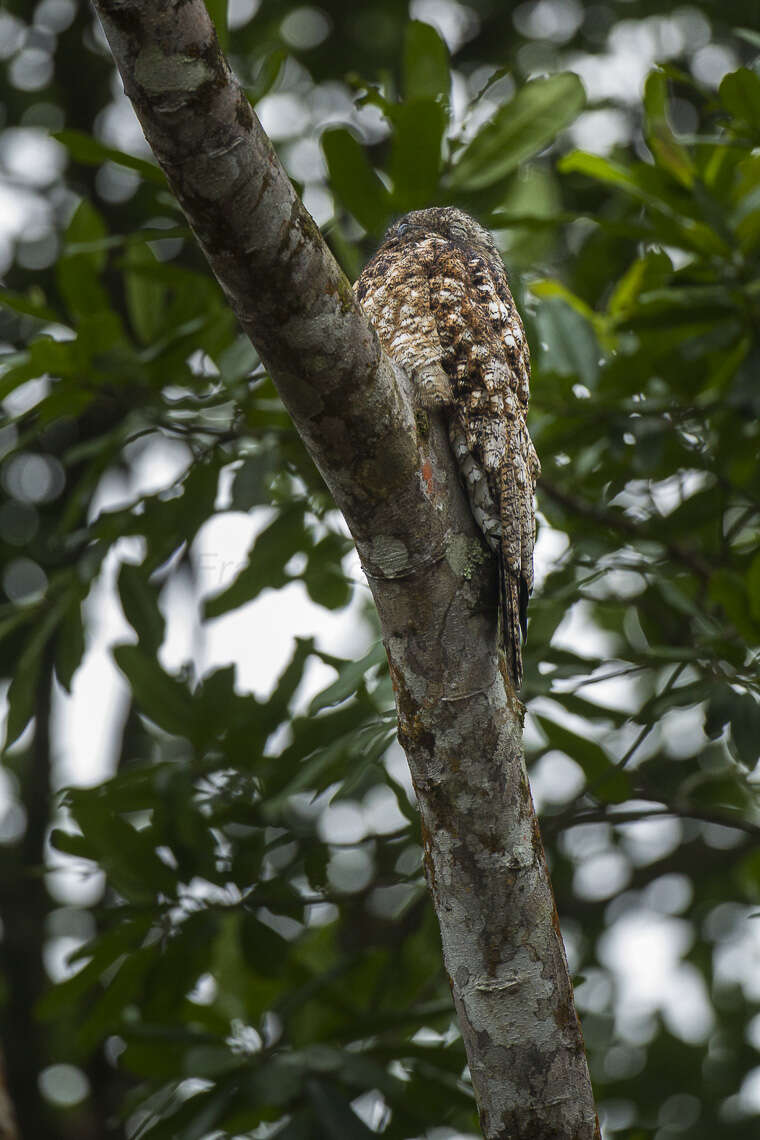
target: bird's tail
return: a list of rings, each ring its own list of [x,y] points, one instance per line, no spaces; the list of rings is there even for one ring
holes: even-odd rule
[[[520,690],[523,674],[522,663],[521,630],[523,626],[523,607],[521,595],[525,588],[519,576],[510,571],[502,548],[499,552],[499,588],[501,639],[510,676],[516,689]]]

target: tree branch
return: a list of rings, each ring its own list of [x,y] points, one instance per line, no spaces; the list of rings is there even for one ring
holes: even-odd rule
[[[486,1138],[591,1140],[598,1132],[584,1051],[521,749],[522,707],[497,668],[494,574],[462,492],[442,424],[416,417],[408,382],[385,356],[311,217],[305,211],[221,53],[202,0],[94,0],[140,123],[228,299],[265,363],[294,422],[350,527],[380,614],[397,702],[400,738],[406,750],[421,809],[427,874],[441,928],[443,949]]]
[[[619,533],[624,534],[636,539],[647,537],[642,525],[629,518],[621,512],[595,505],[564,491],[555,484],[542,477],[540,481],[540,490],[564,509],[577,516],[588,519]],[[667,541],[660,538],[654,538],[675,561],[680,562],[701,579],[708,580],[713,572],[712,567],[700,554],[676,541]]]

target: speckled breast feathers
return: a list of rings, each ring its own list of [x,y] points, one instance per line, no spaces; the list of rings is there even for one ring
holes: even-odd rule
[[[499,558],[501,627],[508,666],[516,687],[522,679],[521,633],[525,636],[527,600],[533,585],[533,553],[535,526],[533,497],[539,464],[526,424],[529,390],[530,357],[523,326],[510,292],[504,268],[490,234],[466,214],[450,207],[412,212],[394,224],[357,283],[356,292],[386,351],[409,374],[422,407],[444,410],[451,443],[476,520],[486,541]]]

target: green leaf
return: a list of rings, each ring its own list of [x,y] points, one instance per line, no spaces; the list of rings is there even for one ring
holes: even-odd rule
[[[450,177],[450,186],[457,191],[480,190],[502,180],[524,162],[540,151],[577,117],[586,102],[582,83],[575,74],[568,72],[529,81],[519,90],[511,101],[497,110],[460,155]]]
[[[438,33],[431,25],[412,19],[406,26],[404,41],[404,91],[407,100],[422,98],[448,104],[451,80],[449,69],[449,55],[447,46]]]
[[[28,289],[26,294],[17,293],[7,289],[0,289],[0,307],[6,308],[20,314],[34,317],[42,321],[60,323],[61,315],[48,306],[42,291],[37,285]]]
[[[704,191],[699,181],[695,180],[691,195],[681,186],[674,186],[672,179],[665,177],[660,168],[639,162],[630,168],[597,155],[574,151],[559,161],[558,168],[564,173],[581,173],[597,181],[619,188],[635,200],[649,207],[646,227],[642,229],[642,236],[705,255],[724,257],[731,254],[733,242],[720,214],[718,224],[715,204]],[[629,222],[624,232],[631,236],[633,231]]]
[[[50,835],[50,842],[52,847],[59,852],[78,858],[97,862],[98,852],[97,847],[86,837],[77,833],[55,828]]]
[[[646,114],[646,126],[645,137],[657,163],[669,172],[679,183],[688,188],[693,185],[696,171],[694,163],[687,151],[676,139],[667,118],[667,78],[661,71],[651,71],[645,83],[644,105]]]
[[[240,926],[241,947],[244,959],[255,972],[266,977],[274,976],[283,971],[288,952],[288,943],[284,938],[269,926],[263,923],[251,913],[242,915]]]
[[[386,654],[382,643],[376,643],[365,656],[358,660],[345,662],[339,670],[338,676],[334,682],[315,696],[309,706],[308,713],[311,717],[324,708],[333,707],[353,696],[369,670],[386,662]]]
[[[46,647],[61,619],[65,603],[65,599],[46,611],[34,629],[16,663],[8,693],[8,710],[5,741],[3,747],[6,750],[19,738],[34,714],[38,692],[38,685]]]
[[[280,724],[288,720],[289,706],[301,682],[307,661],[314,651],[314,643],[312,638],[296,638],[292,655],[276,682],[275,686],[266,704],[266,711],[263,718],[263,725],[267,734],[274,731]]]
[[[617,283],[608,301],[608,312],[615,317],[626,317],[634,307],[641,294],[664,286],[673,271],[672,263],[668,255],[662,250],[648,252],[642,257],[637,258]]]
[[[132,645],[119,645],[112,650],[115,661],[127,678],[138,706],[152,721],[167,732],[179,736],[192,737],[194,700],[186,686],[175,678],[168,675],[154,658],[140,647]]]
[[[335,1086],[324,1081],[311,1078],[307,1081],[307,1090],[324,1133],[331,1140],[367,1140],[378,1135],[367,1127],[353,1111],[346,1094],[341,1094]]]
[[[730,718],[732,735],[739,758],[748,769],[754,770],[760,757],[760,702],[750,693],[739,694],[733,693],[733,698]]]
[[[284,1127],[278,1130],[277,1140],[314,1140],[316,1125],[311,1111],[304,1110],[291,1115]]]
[[[232,1075],[226,1083],[219,1084],[207,1091],[196,1092],[182,1103],[179,1109],[172,1111],[177,1100],[170,1101],[170,1109],[164,1104],[160,1113],[152,1117],[146,1128],[141,1131],[141,1140],[198,1140],[217,1131],[217,1126],[223,1121],[228,1110],[238,1094],[239,1077]]]
[[[144,978],[154,964],[160,952],[160,943],[139,948],[124,956],[115,974],[110,979],[93,1007],[77,1029],[77,1037],[82,1049],[87,1052],[93,1050],[108,1034],[116,1031],[120,1028],[126,1009],[139,1003],[141,997]]]
[[[576,376],[590,387],[594,386],[598,377],[600,352],[592,327],[579,313],[560,297],[547,297],[538,309],[537,320],[540,340],[546,347],[541,357],[541,365],[543,370],[556,372],[559,376]]]
[[[214,462],[204,461],[195,461],[182,481],[182,495],[177,498],[165,499],[158,497],[148,501],[142,514],[134,518],[135,529],[133,533],[145,534],[148,544],[148,556],[144,563],[151,573],[167,560],[183,542],[191,542],[197,531],[213,512],[218,483],[218,468],[219,456]],[[117,530],[123,526],[121,516],[116,514]]]
[[[348,604],[352,596],[352,583],[343,571],[341,560],[352,546],[351,541],[344,536],[336,533],[330,533],[320,540],[309,553],[303,579],[310,597],[319,604],[329,609],[338,609]]]
[[[108,296],[100,281],[100,276],[105,266],[106,254],[98,248],[99,241],[104,238],[107,232],[105,224],[100,215],[87,200],[82,200],[71,219],[64,236],[64,252],[56,267],[57,284],[69,311],[74,316],[89,316],[110,309]],[[95,246],[86,252],[78,249],[80,245]]]
[[[627,773],[615,768],[605,750],[596,742],[580,735],[546,717],[538,715],[537,720],[548,739],[549,747],[562,751],[582,768],[589,785],[588,791],[604,802],[619,803],[624,802],[631,794],[630,781]]]
[[[122,608],[127,619],[139,636],[141,649],[145,652],[155,655],[163,642],[165,634],[165,622],[157,603],[157,593],[148,583],[148,573],[144,567],[125,563],[120,568],[118,579],[118,589]]]
[[[708,588],[710,597],[720,604],[737,631],[751,644],[755,644],[760,633],[760,623],[753,618],[750,598],[747,593],[746,581],[738,572],[728,569],[718,569],[711,575]]]
[[[246,88],[247,97],[253,106],[269,92],[276,82],[287,59],[287,53],[283,48],[268,50],[260,62],[259,69],[252,85]]]
[[[144,345],[153,344],[164,330],[169,287],[160,279],[161,264],[149,246],[133,244],[127,248],[125,259],[124,289],[130,321],[138,339]]]
[[[639,181],[626,166],[598,155],[575,150],[560,159],[558,166],[562,173],[581,173],[593,179],[624,190],[636,197],[646,200],[651,198]]]
[[[393,196],[393,208],[401,213],[426,206],[436,195],[441,164],[441,144],[446,124],[446,113],[443,106],[428,99],[417,99],[406,102],[394,109],[393,118],[394,131],[390,164],[390,172],[394,187]]]
[[[214,25],[219,45],[223,51],[227,52],[229,43],[228,22],[227,14],[228,4],[228,0],[205,0],[206,7],[210,17]]]
[[[137,172],[145,179],[163,188],[166,188],[166,180],[160,169],[155,163],[142,159],[105,145],[83,132],[70,129],[55,132],[51,136],[64,146],[74,160],[85,165],[100,165],[109,161]]]
[[[750,609],[754,618],[760,620],[760,552],[753,559],[747,572],[746,579],[746,583],[749,596]]]
[[[481,219],[489,228],[500,230],[499,243],[505,254],[505,259],[511,268],[525,267],[531,274],[544,258],[550,256],[555,247],[556,232],[573,217],[563,212],[558,182],[554,172],[540,163],[527,164],[510,176],[496,208]]]
[[[734,29],[735,34],[753,46],[760,49],[760,32],[754,29],[739,27]]]
[[[420,821],[419,813],[415,805],[410,801],[405,789],[399,782],[397,782],[386,769],[383,773],[383,777],[386,783],[394,795],[399,810],[416,831],[419,827]]]
[[[249,376],[259,362],[259,356],[247,336],[239,335],[217,356],[216,363],[219,368],[221,378],[228,384],[234,383]]]
[[[97,851],[99,864],[107,873],[114,887],[127,898],[139,901],[154,900],[157,891],[162,891],[168,896],[174,895],[177,886],[176,873],[156,853],[156,837],[152,827],[135,828],[120,815],[121,805],[108,803],[103,797],[88,789],[68,789],[67,800],[72,816],[82,831],[85,842]]]
[[[760,76],[748,68],[743,67],[725,76],[719,86],[719,96],[724,106],[735,118],[748,125],[755,131],[760,131]]]
[[[71,592],[70,599],[61,619],[56,645],[55,669],[57,678],[67,693],[71,692],[73,677],[83,658],[85,649],[85,638],[84,623],[81,606],[82,598],[80,590],[75,587]]]
[[[369,233],[380,235],[384,230],[391,212],[391,202],[389,192],[371,166],[361,143],[345,128],[332,128],[322,133],[321,142],[329,170],[331,188],[343,204]]]
[[[642,719],[657,721],[668,711],[675,708],[683,708],[698,704],[709,697],[713,689],[712,682],[700,679],[671,689],[656,695],[643,706],[640,715]]]
[[[254,506],[270,505],[271,501],[270,480],[280,469],[281,459],[275,446],[261,445],[254,454],[245,458],[241,467],[236,472],[232,488],[231,509],[248,512]]]
[[[710,695],[705,712],[704,728],[706,735],[713,740],[721,734],[726,724],[730,721],[735,693],[728,685],[715,686]]]
[[[264,588],[279,588],[287,582],[290,576],[283,569],[293,555],[312,544],[304,526],[304,504],[296,501],[279,513],[274,520],[257,538],[248,555],[248,563],[229,587],[206,602],[204,611],[206,618],[217,617],[254,599]]]
[[[36,1011],[40,1018],[47,1019],[70,1014],[73,1004],[95,986],[102,975],[113,968],[125,954],[131,953],[139,947],[151,926],[151,916],[143,915],[139,917],[123,917],[115,927],[81,946],[68,958],[70,964],[86,958],[87,962],[77,973],[54,986],[45,993],[38,1004]],[[60,838],[61,833],[56,830],[53,834]]]
[[[581,298],[575,294],[559,281],[548,279],[544,279],[530,283],[530,290],[535,296],[543,298],[548,297],[560,298],[575,311],[590,323],[594,322],[596,315],[591,307]]]
[[[181,1026],[134,1025],[121,1032],[127,1046],[120,1058],[120,1064],[129,1072],[155,1080],[159,1078],[167,1079],[187,1077],[211,1077],[239,1065],[240,1061],[227,1045],[220,1044],[219,1039],[210,1034],[191,1030]]]

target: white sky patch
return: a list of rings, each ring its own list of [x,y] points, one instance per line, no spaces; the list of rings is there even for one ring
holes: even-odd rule
[[[360,806],[352,801],[341,801],[328,804],[320,816],[317,827],[318,834],[325,842],[345,845],[357,843],[364,839],[368,833],[366,822]]]
[[[531,790],[536,811],[540,813],[550,804],[556,805],[568,802],[580,793],[585,785],[586,779],[582,769],[577,763],[563,753],[552,750],[543,756],[531,767],[530,778]]]
[[[717,983],[732,985],[741,984],[746,1000],[760,1002],[760,918],[750,918],[751,910],[744,908],[740,908],[745,912],[734,929],[728,930],[724,939],[715,949],[715,978]]]
[[[171,673],[180,669],[184,663],[197,657],[199,649],[200,630],[195,595],[187,575],[171,575],[161,593],[159,607],[166,621],[166,635],[159,652],[159,660],[164,669]]]
[[[44,237],[49,231],[51,216],[50,206],[42,197],[33,191],[5,184],[0,175],[0,239],[24,236],[25,240],[31,241]]]
[[[131,103],[123,92],[120,81],[112,86],[113,100],[98,114],[95,124],[95,134],[104,143],[131,154],[148,159],[153,157]]]
[[[276,92],[265,96],[257,103],[256,112],[267,135],[274,140],[278,140],[301,136],[306,125],[312,121],[306,100],[299,95],[289,92]]]
[[[320,648],[337,656],[355,659],[368,649],[369,633],[361,616],[366,587],[360,581],[348,606],[341,610],[329,611],[311,601],[302,582],[294,582],[278,590],[267,589],[247,605],[205,623],[199,636],[198,661],[202,673],[231,662],[237,663],[237,686],[262,698],[267,695],[292,654],[292,639],[296,636],[314,636]],[[255,538],[272,520],[270,508],[260,508],[249,514],[230,512],[216,515],[201,528],[193,545],[192,554],[198,579],[199,601],[218,593],[229,585],[247,563],[247,555]],[[297,696],[299,704],[304,703],[334,679],[334,670],[312,658]]]
[[[536,591],[540,590],[547,575],[556,565],[569,546],[569,539],[566,533],[553,528],[539,512],[537,512],[538,523],[536,543],[534,550],[534,578]]]
[[[580,863],[576,868],[573,878],[573,889],[579,897],[594,901],[598,901],[613,897],[623,890],[630,880],[631,874],[630,863],[621,851],[609,850]]]
[[[468,6],[451,0],[411,0],[409,7],[409,17],[434,26],[445,41],[452,54],[477,33],[479,26],[479,18],[476,12]]]
[[[326,14],[318,8],[308,6],[304,6],[290,10],[283,20],[280,29],[282,35],[288,44],[297,50],[308,50],[317,46],[325,40],[330,32],[331,24]]]
[[[231,662],[237,665],[237,685],[242,690],[254,692],[260,699],[267,696],[292,654],[294,636],[314,636],[320,648],[338,656],[359,657],[367,649],[367,641],[356,600],[343,611],[327,611],[310,600],[301,582],[294,582],[279,590],[265,590],[257,599],[225,615],[204,624],[199,655],[202,674]],[[298,704],[306,702],[334,679],[334,671],[313,657],[307,665],[298,694]]]
[[[627,711],[633,714],[640,708],[640,700],[637,694],[635,680],[636,674],[626,675],[615,675],[625,671],[628,664],[609,659],[589,673],[587,677],[558,678],[552,682],[552,693],[562,694],[568,692],[577,693],[586,699],[590,699],[601,708]],[[618,749],[620,757],[626,751]]]
[[[384,785],[376,785],[368,791],[363,800],[363,807],[366,824],[369,831],[379,835],[387,834],[397,830],[404,826],[406,821],[400,810],[395,796],[391,789]]]
[[[642,866],[655,862],[665,857],[677,848],[682,838],[682,828],[679,820],[669,815],[663,815],[662,819],[653,817],[617,825],[622,835],[622,846],[628,856],[635,865]],[[644,810],[651,810],[653,806],[645,801],[641,805]],[[635,810],[636,803],[627,805]]]
[[[605,52],[597,54],[571,54],[564,59],[564,65],[578,74],[583,81],[591,101],[610,99],[627,103],[637,102],[641,97],[646,76],[657,61],[673,58],[682,52],[697,49],[693,64],[695,73],[706,82],[717,83],[724,72],[737,64],[729,49],[717,48],[722,54],[720,58],[714,57],[710,45],[706,46],[710,35],[709,24],[701,13],[684,7],[668,16],[654,15],[642,20],[631,19],[618,21],[610,31]]]
[[[14,57],[9,66],[8,71],[9,77],[13,86],[23,91],[30,92],[40,90],[48,85],[53,75],[53,60],[51,54],[42,48],[33,46],[25,47]]]
[[[583,600],[572,605],[552,636],[552,645],[558,648],[565,648],[582,655],[614,658],[618,643],[615,636],[596,627],[591,620],[591,605]]]
[[[0,11],[0,60],[10,59],[22,45],[25,35],[25,25],[21,20],[7,12]]]
[[[53,779],[55,786],[93,786],[112,774],[116,767],[118,735],[126,710],[129,694],[127,682],[116,666],[111,653],[112,646],[121,642],[135,642],[135,634],[123,615],[116,596],[115,581],[127,544],[123,541],[113,548],[107,557],[101,575],[83,606],[88,637],[84,661],[74,676],[71,696],[56,686],[52,717],[52,737],[55,742]]]
[[[58,1108],[69,1108],[83,1101],[90,1091],[90,1084],[84,1072],[79,1068],[67,1063],[61,1063],[48,1066],[40,1073],[38,1084],[44,1098]]]
[[[0,161],[4,170],[15,179],[30,186],[42,188],[48,186],[61,174],[66,162],[66,152],[62,145],[52,138],[42,129],[30,128],[6,128],[0,135]]]
[[[318,226],[323,226],[333,217],[335,210],[333,196],[321,185],[311,184],[305,186],[302,197],[304,205]]]
[[[707,85],[717,88],[724,76],[738,67],[738,57],[731,49],[724,45],[714,44],[707,44],[696,53],[692,62],[692,69],[696,78]]]
[[[712,1028],[714,1018],[701,975],[694,966],[681,960],[695,938],[691,924],[683,920],[640,909],[624,913],[602,936],[599,943],[599,958],[615,976],[619,994],[616,1009],[619,1033],[626,1038],[629,1028],[638,1041],[638,1028],[655,1012],[661,1012],[671,1032],[683,1040],[696,1043],[704,1040]]]
[[[630,124],[627,116],[620,110],[610,108],[585,112],[579,116],[569,129],[569,133],[574,145],[578,148],[591,153],[606,155],[616,146],[626,143],[630,135]]]
[[[678,760],[694,756],[706,742],[703,727],[703,714],[700,710],[704,708],[703,704],[698,707],[692,706],[670,710],[663,714],[659,723],[660,738],[668,754]]]
[[[739,1100],[741,1108],[746,1112],[750,1114],[760,1114],[760,1067],[756,1067],[748,1073],[742,1083],[739,1093]]]
[[[514,25],[522,35],[559,44],[564,43],[571,39],[584,20],[584,7],[576,0],[538,0],[538,2],[525,3],[518,6],[513,13]]]
[[[258,10],[260,6],[260,0],[228,0],[228,25],[231,30],[244,26],[251,20]]]
[[[291,655],[295,636],[314,636],[325,651],[352,659],[367,651],[370,634],[361,616],[360,590],[345,610],[330,612],[312,602],[300,582],[278,591],[267,590],[253,602],[201,627],[198,615],[199,598],[230,582],[242,565],[257,525],[251,517],[233,513],[216,516],[206,525],[206,541],[212,540],[206,550],[212,581],[195,596],[186,579],[171,579],[161,598],[161,608],[167,621],[167,634],[158,658],[170,672],[193,659],[200,676],[220,666],[235,663],[238,688],[266,698]],[[114,644],[136,641],[134,632],[124,617],[116,594],[116,579],[121,561],[140,561],[135,549],[140,540],[122,540],[111,553],[85,607],[89,636],[85,659],[74,678],[71,697],[57,688],[54,702],[55,786],[90,786],[113,774],[116,765],[118,741],[128,701],[128,686],[112,657]],[[308,663],[295,700],[300,708],[334,679],[334,671],[313,657]]]
[[[75,0],[40,0],[35,9],[34,16],[34,24],[38,27],[55,33],[59,33],[67,29],[73,21],[76,15],[77,8]]]

